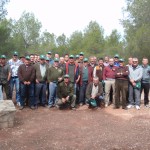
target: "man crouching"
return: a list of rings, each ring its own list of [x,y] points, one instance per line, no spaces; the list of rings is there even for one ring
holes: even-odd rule
[[[103,95],[102,97],[103,93],[103,90],[102,85],[99,81],[99,78],[98,77],[94,77],[93,80],[93,82],[89,83],[86,90],[86,95],[87,103],[89,106],[89,108],[94,108],[101,107],[103,102]]]
[[[66,74],[64,76],[64,81],[58,84],[57,91],[58,101],[57,99],[56,106],[58,108],[63,107],[64,105],[68,103],[69,105],[70,103],[71,109],[75,110],[76,109],[75,106],[76,100],[76,96],[74,94],[74,86],[69,80],[69,76],[70,75]]]

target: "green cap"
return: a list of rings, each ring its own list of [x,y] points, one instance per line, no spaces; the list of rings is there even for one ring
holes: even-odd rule
[[[50,50],[47,54],[52,54]]]
[[[1,55],[1,58],[6,59],[6,56],[5,55]]]
[[[79,58],[79,55],[74,56],[77,58]]]
[[[74,55],[70,55],[69,58],[74,58]]]
[[[14,55],[18,56],[18,52],[16,51],[14,51],[13,55]]]
[[[81,51],[79,55],[84,55],[83,51],[82,53]]]
[[[65,78],[69,78],[70,77],[69,74],[65,74],[64,77]]]
[[[88,62],[88,58],[84,58],[83,61],[84,62]]]
[[[54,62],[59,62],[59,59],[58,58],[54,58]]]
[[[114,58],[119,58],[119,56],[120,55],[116,54],[115,53]]]
[[[49,57],[46,57],[46,61],[49,61],[50,60]]]
[[[30,56],[26,56],[25,58],[26,60],[30,60]]]
[[[40,55],[40,59],[41,59],[45,60],[45,56],[44,55]]]
[[[125,61],[122,57],[121,59],[120,57],[119,62],[124,62]]]

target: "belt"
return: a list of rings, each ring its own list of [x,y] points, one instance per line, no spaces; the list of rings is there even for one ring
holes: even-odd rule
[[[15,77],[10,77],[13,78],[18,78],[18,76],[13,76]]]

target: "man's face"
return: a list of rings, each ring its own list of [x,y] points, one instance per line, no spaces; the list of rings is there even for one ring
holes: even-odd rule
[[[5,64],[6,60],[5,58],[2,58],[1,61],[2,64]]]
[[[30,55],[30,58],[31,62],[34,62],[34,55]]]
[[[55,61],[54,64],[55,67],[58,67],[59,63],[58,61]]]
[[[109,60],[109,65],[114,65],[114,61],[111,57]]]
[[[29,59],[25,59],[25,64],[28,65],[30,64],[30,60]]]
[[[94,58],[92,58],[94,57],[90,58],[90,63],[93,64],[94,64]]]
[[[99,60],[99,66],[103,66],[103,60]]]
[[[69,82],[69,78],[65,77],[64,80],[65,83],[68,83]]]
[[[97,86],[99,82],[99,80],[97,79],[93,79],[93,82],[95,86]]]
[[[144,65],[148,65],[148,59],[144,58],[143,57],[142,64]]]
[[[119,58],[118,57],[114,57],[114,61],[117,62],[118,62]]]
[[[18,59],[18,55],[13,55],[13,60],[17,60]]]
[[[74,63],[74,58],[69,58],[69,62],[72,63]]]
[[[86,66],[88,65],[88,62],[85,62],[83,63],[85,67]]]
[[[68,63],[69,58],[68,54],[67,56],[66,54],[64,58],[66,63],[67,61]]]
[[[40,59],[40,64],[44,64],[45,63],[45,59]]]
[[[124,66],[124,62],[119,62],[119,64],[121,67]]]
[[[105,57],[104,60],[106,63],[110,60],[109,59],[108,57]]]
[[[134,67],[138,66],[138,59],[137,58],[133,58],[133,62],[132,66]]]
[[[51,58],[52,56],[50,53],[46,55],[48,58]]]
[[[83,60],[84,56],[82,55],[80,55],[79,58],[81,60]]]
[[[132,58],[128,58],[128,64],[131,65],[133,64],[133,59]]]

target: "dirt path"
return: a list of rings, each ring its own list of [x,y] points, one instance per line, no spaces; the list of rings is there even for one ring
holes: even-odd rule
[[[140,111],[134,109],[128,110],[123,110],[121,109],[117,110],[113,110],[111,106],[106,109],[91,110],[87,109],[74,111],[68,110],[58,110],[54,108],[50,110],[49,109],[40,107],[38,110],[33,111],[26,107],[23,111],[17,110],[15,124],[14,128],[0,130],[0,150],[54,150],[52,149],[61,150],[131,150],[150,150],[150,108],[148,109],[142,107]]]

